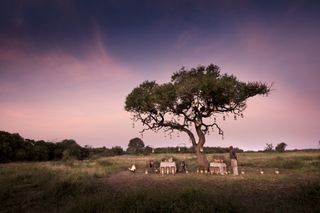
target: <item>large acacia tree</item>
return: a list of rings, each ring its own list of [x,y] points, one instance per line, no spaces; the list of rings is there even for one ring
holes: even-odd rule
[[[218,66],[211,64],[206,67],[202,66],[188,70],[184,68],[173,74],[170,83],[158,84],[154,81],[145,81],[137,87],[127,96],[125,104],[125,109],[132,113],[134,122],[140,121],[145,128],[140,132],[142,133],[147,130],[157,131],[162,130],[170,134],[174,131],[182,132],[186,133],[189,137],[197,157],[199,167],[203,169],[208,169],[209,165],[208,161],[203,151],[203,147],[206,141],[206,135],[216,128],[218,133],[223,136],[223,131],[217,122],[216,116],[221,115],[224,120],[230,113],[235,120],[238,116],[243,117],[242,113],[246,108],[246,100],[256,95],[267,95],[270,91],[270,86],[265,83],[257,82],[241,82],[235,76],[227,74],[221,74]]]

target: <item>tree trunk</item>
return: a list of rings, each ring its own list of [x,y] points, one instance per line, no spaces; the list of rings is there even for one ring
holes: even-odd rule
[[[195,146],[196,157],[197,156],[198,169],[200,170],[209,171],[209,163],[205,154],[203,150],[203,146],[199,146],[201,145],[199,143],[196,148]]]
[[[203,145],[204,147],[205,141],[205,136],[201,130],[201,127],[196,125],[196,129],[199,140],[197,144],[193,133],[189,130],[185,128],[181,130],[188,134],[193,146],[195,152],[197,157],[198,169],[208,171],[209,169],[209,163],[204,152]]]
[[[202,132],[200,124],[195,126],[197,134],[199,138],[199,139],[198,143],[194,146],[197,157],[198,165],[198,169],[208,171],[209,169],[209,163],[204,152],[203,145],[204,147],[205,141],[205,134]]]

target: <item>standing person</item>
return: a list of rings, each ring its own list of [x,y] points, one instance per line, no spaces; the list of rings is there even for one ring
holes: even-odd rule
[[[186,165],[184,161],[183,160],[180,164],[180,172],[186,172]]]
[[[238,173],[238,169],[237,156],[235,151],[233,147],[234,146],[230,146],[230,154],[231,166],[233,171],[233,175],[239,175]]]
[[[154,164],[153,160],[150,160],[149,165],[149,170],[152,172],[154,172],[155,168],[154,170]]]

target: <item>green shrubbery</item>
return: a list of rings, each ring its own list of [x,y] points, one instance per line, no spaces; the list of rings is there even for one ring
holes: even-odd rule
[[[103,147],[101,148],[83,147],[76,143],[76,141],[71,139],[66,139],[58,143],[46,142],[42,140],[36,141],[22,138],[19,134],[12,134],[4,131],[0,131],[0,162],[25,161],[39,161],[64,160],[71,160],[73,159],[82,160],[94,155],[105,156],[110,156],[121,155],[124,153],[123,149],[119,146],[113,147],[110,149]]]

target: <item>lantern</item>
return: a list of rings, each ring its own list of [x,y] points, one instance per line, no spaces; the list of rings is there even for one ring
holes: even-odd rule
[[[166,167],[166,174],[170,174],[170,167]]]
[[[160,173],[163,174],[165,173],[165,168],[163,167],[160,168]]]

